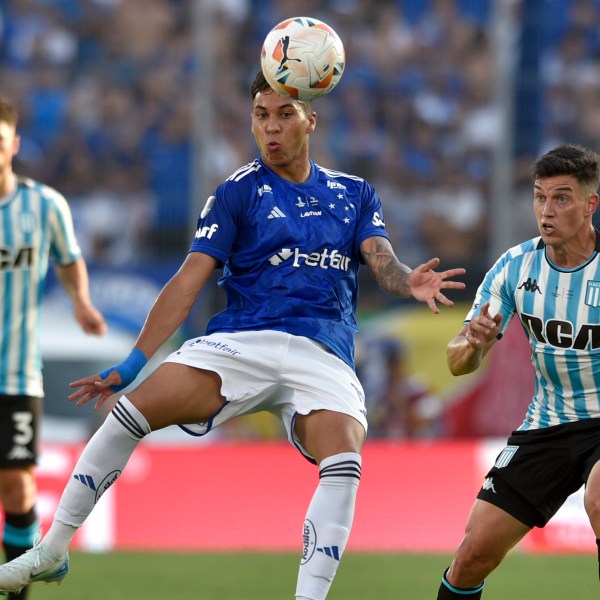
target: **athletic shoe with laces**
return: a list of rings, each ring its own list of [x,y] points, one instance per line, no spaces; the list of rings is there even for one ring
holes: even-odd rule
[[[60,584],[69,570],[69,558],[68,551],[63,557],[57,558],[49,553],[41,542],[23,554],[11,561],[0,566],[0,595],[12,592],[18,593],[22,588],[31,583],[42,581],[46,583],[56,582]]]

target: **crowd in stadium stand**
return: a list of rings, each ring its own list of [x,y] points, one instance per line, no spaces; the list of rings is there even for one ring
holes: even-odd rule
[[[489,267],[487,252],[493,145],[502,133],[494,95],[492,25],[497,0],[208,0],[202,4],[210,20],[214,59],[211,155],[203,156],[214,179],[203,184],[210,189],[257,155],[250,132],[248,85],[260,67],[259,52],[263,37],[274,24],[289,16],[312,15],[331,24],[345,41],[347,71],[332,96],[315,102],[315,110],[324,112],[312,144],[312,155],[324,166],[364,176],[374,184],[383,201],[387,227],[401,260],[413,266],[434,255],[443,257],[445,267],[466,266],[474,284]],[[141,265],[164,258],[180,259],[188,248],[195,215],[205,198],[193,198],[194,75],[203,67],[194,37],[194,0],[0,0],[0,93],[8,94],[20,107],[22,145],[17,168],[61,190],[70,201],[87,258],[93,266]],[[600,0],[515,0],[511,3],[529,52],[518,70],[516,163],[528,166],[535,155],[562,141],[579,142],[600,149]],[[516,176],[527,183],[522,193],[528,214],[529,180],[524,167]]]
[[[384,200],[390,232],[407,263],[414,264],[434,253],[447,261],[481,270],[488,226],[486,204],[490,195],[491,145],[500,134],[493,94],[491,28],[494,0],[384,0],[369,3],[346,0],[229,0],[212,3],[212,37],[215,65],[214,150],[208,158],[217,183],[256,154],[248,128],[248,83],[258,67],[261,40],[273,24],[293,14],[317,15],[334,26],[345,40],[348,64],[346,73],[332,100],[322,101],[314,108],[326,111],[314,152],[320,163],[371,179]],[[92,235],[93,246],[86,249],[95,262],[117,264],[181,252],[189,232],[193,117],[193,77],[196,68],[192,0],[0,0],[0,81],[22,109],[23,169],[61,189],[75,203],[78,218]],[[543,86],[539,107],[527,107],[532,119],[543,113],[543,130],[537,145],[544,146],[566,138],[596,145],[600,137],[598,120],[600,9],[596,0],[532,2],[543,11],[544,43],[540,43],[539,76]],[[110,216],[117,205],[123,218],[116,225]]]
[[[127,262],[145,257],[138,247],[148,240],[145,250],[166,253],[182,251],[182,232],[189,232],[194,58],[191,2],[158,0],[61,0],[4,0],[0,5],[2,12],[2,79],[21,107],[22,160],[27,171],[61,189],[75,204],[95,243],[86,251],[98,262]],[[213,35],[216,70],[214,85],[216,97],[215,152],[205,159],[214,162],[215,183],[254,156],[251,135],[239,135],[248,130],[247,83],[258,66],[260,39],[276,21],[293,14],[317,14],[343,31],[350,67],[323,127],[318,155],[321,163],[372,178],[387,201],[391,230],[408,252],[407,263],[421,259],[427,245],[435,245],[435,232],[419,231],[424,211],[444,220],[439,197],[445,185],[442,172],[449,159],[463,161],[462,151],[470,153],[470,173],[462,178],[476,216],[463,226],[481,230],[487,165],[468,124],[490,99],[485,73],[489,54],[485,31],[447,8],[451,3],[440,2],[433,12],[408,23],[399,4],[388,3],[370,11],[358,3],[250,1],[215,3]],[[124,217],[116,227],[110,215],[116,205]]]

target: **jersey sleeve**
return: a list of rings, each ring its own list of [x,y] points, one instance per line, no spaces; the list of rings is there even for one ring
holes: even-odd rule
[[[489,311],[492,317],[500,313],[503,318],[499,334],[499,336],[503,335],[516,313],[516,309],[514,299],[514,295],[509,288],[509,275],[511,267],[510,253],[506,252],[497,261],[494,265],[487,273],[477,291],[474,302],[464,322],[465,325],[469,323],[473,317],[479,314],[482,306],[489,301],[490,305]]]
[[[381,201],[373,186],[362,180],[359,192],[361,199],[359,218],[357,226],[357,233],[355,239],[355,250],[360,256],[360,246],[365,239],[375,236],[381,236],[389,239],[389,235],[385,229],[385,225]]]
[[[245,204],[241,188],[233,182],[227,181],[220,185],[212,196],[208,198],[198,218],[196,233],[188,252],[201,252],[209,255],[218,260],[222,266],[226,263],[231,251],[239,225],[242,221],[243,208]]]
[[[48,188],[44,188],[43,191],[48,202],[49,220],[50,244],[50,254],[55,262],[62,266],[68,265],[74,262],[81,257],[82,253],[76,238],[72,216],[70,208],[65,198],[55,190]]]

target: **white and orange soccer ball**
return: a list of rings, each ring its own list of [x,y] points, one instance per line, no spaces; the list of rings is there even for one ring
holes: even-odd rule
[[[343,74],[345,66],[345,53],[343,43],[333,28],[321,21],[310,17],[297,17],[284,20],[273,28],[266,36],[261,51],[261,66],[264,76],[273,90],[280,94],[304,101],[311,101],[327,94],[333,90],[339,82]]]

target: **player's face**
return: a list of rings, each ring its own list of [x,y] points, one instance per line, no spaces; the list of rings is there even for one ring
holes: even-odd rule
[[[5,173],[11,170],[12,160],[14,156],[18,151],[19,147],[19,138],[16,134],[14,127],[5,121],[0,121],[0,173]]]
[[[297,170],[306,172],[308,164],[308,135],[314,131],[317,115],[313,112],[307,115],[301,103],[290,98],[281,96],[268,88],[255,96],[253,104],[252,121],[252,131],[264,162],[277,173],[287,178],[295,179],[294,174]]]
[[[581,188],[575,177],[571,175],[561,175],[552,177],[536,179],[534,186],[534,210],[539,231],[546,245],[555,248],[567,248],[574,242],[588,239],[590,225],[592,216],[598,204],[598,195],[594,193],[589,193]]]

